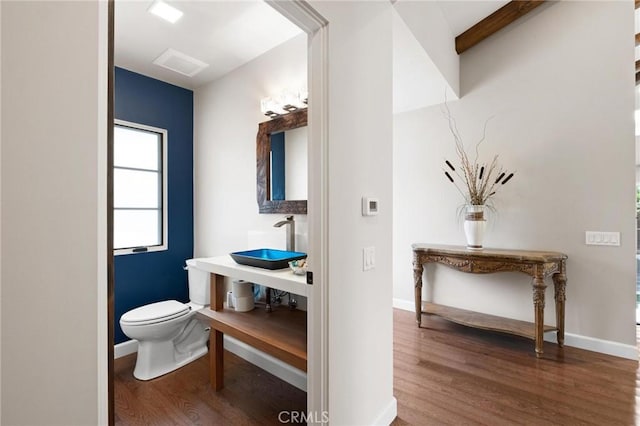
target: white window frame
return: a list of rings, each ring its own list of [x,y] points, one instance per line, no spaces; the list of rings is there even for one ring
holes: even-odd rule
[[[161,135],[162,165],[162,243],[159,245],[134,247],[128,248],[114,249],[114,255],[119,255],[138,254],[168,250],[168,157],[167,153],[168,149],[168,131],[164,129],[123,120],[115,119],[114,126],[119,126],[132,128],[138,130],[153,132]],[[114,206],[114,212],[118,209]]]

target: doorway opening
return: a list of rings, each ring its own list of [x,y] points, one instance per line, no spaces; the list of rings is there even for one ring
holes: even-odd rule
[[[309,163],[309,202],[316,207],[309,215],[309,234],[314,236],[309,239],[308,254],[313,260],[315,286],[314,287],[314,301],[308,306],[310,329],[314,329],[313,324],[326,324],[326,288],[321,284],[327,268],[324,264],[326,245],[326,208],[325,195],[322,188],[327,187],[321,179],[326,179],[326,133],[326,71],[327,41],[326,28],[327,22],[304,2],[285,1],[269,3],[274,9],[301,28],[307,35],[306,43],[310,49],[306,59],[309,69],[314,69],[313,82],[309,82],[309,112],[314,124],[309,129],[309,156],[315,164]],[[321,326],[317,335],[310,336],[308,344],[309,359],[318,359],[317,365],[309,373],[309,382],[315,383],[308,391],[308,409],[320,412],[326,409],[326,368],[324,364],[326,347],[326,330]],[[118,17],[118,6],[138,2],[110,1],[110,24],[111,30],[110,41],[113,47],[109,54],[111,76],[116,68],[131,69],[130,58],[118,56],[118,36],[120,28]],[[117,263],[112,269],[108,294],[110,309],[109,319],[110,351],[114,351],[112,344],[117,321],[117,290],[118,283],[114,283],[114,276],[118,276]],[[113,398],[113,353],[110,353],[109,393],[111,420],[114,421]],[[238,5],[238,2],[192,2],[195,7],[204,7],[209,4],[219,7]],[[251,145],[255,144],[255,131],[260,116],[254,118],[251,140]],[[198,244],[192,244],[193,255],[208,255],[202,247],[198,253]],[[118,118],[117,103],[109,121],[109,127],[113,127],[113,120]],[[117,78],[110,86],[111,98],[116,92]],[[109,139],[109,148],[111,159],[113,154],[113,135]],[[109,212],[113,210],[113,195],[110,195]],[[109,241],[113,240],[113,230],[111,227],[108,234]],[[150,74],[147,69],[138,71],[143,76]],[[113,188],[112,183],[113,176],[110,169],[109,185]],[[109,160],[109,168],[112,169],[113,160]],[[171,223],[171,208],[169,208],[169,223]],[[178,5],[182,7],[190,3],[183,2]],[[136,32],[139,36],[141,29],[138,25]],[[265,96],[271,94],[266,91],[259,96]],[[171,176],[172,171],[170,165],[167,173]],[[173,242],[169,235],[169,248]],[[227,101],[233,101],[232,93]],[[193,90],[199,90],[200,86],[195,86]],[[259,98],[257,98],[257,106],[259,111]],[[113,256],[109,258],[113,266]],[[255,29],[248,26],[247,31]],[[167,197],[171,200],[172,194]]]

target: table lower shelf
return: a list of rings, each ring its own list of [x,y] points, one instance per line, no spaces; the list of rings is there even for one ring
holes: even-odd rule
[[[217,311],[205,308],[197,312],[200,318],[208,321],[212,328],[237,339],[277,358],[303,371],[307,371],[307,325],[306,312],[301,310],[293,310],[283,307],[274,308],[273,312],[267,313],[263,307],[258,307],[250,312],[236,312],[232,310],[224,309]]]
[[[536,339],[534,323],[525,321],[517,320],[476,312],[466,310],[428,302],[423,302],[422,309],[422,314],[427,314],[436,315],[459,324],[476,328],[506,333],[516,335],[534,340]],[[557,327],[554,326],[544,325],[544,332],[557,331]]]

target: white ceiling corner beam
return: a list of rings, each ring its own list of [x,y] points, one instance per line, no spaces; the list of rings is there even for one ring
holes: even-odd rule
[[[396,12],[420,45],[434,66],[444,79],[447,86],[457,99],[460,95],[459,68],[460,59],[454,50],[454,35],[446,18],[437,2],[429,1],[408,1],[398,0],[393,3]],[[445,85],[442,85],[440,93],[444,94]]]

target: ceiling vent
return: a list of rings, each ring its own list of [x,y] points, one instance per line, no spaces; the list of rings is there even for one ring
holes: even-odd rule
[[[200,72],[204,69],[209,66],[209,65],[199,60],[189,56],[181,52],[169,48],[152,62],[155,64],[183,75],[190,77],[192,77]]]

